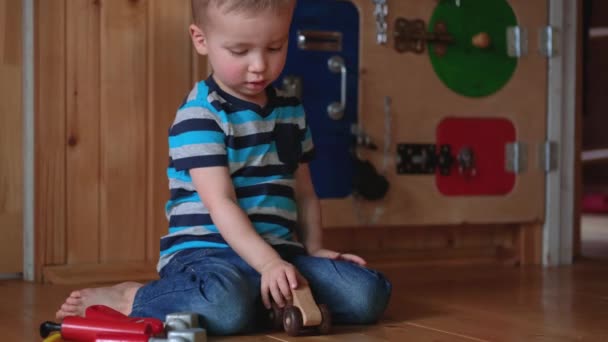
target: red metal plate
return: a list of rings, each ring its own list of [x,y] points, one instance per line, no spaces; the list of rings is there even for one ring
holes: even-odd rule
[[[451,146],[451,153],[454,159],[449,177],[436,173],[436,184],[441,193],[448,196],[501,195],[509,193],[515,185],[515,174],[506,170],[506,145],[516,141],[516,130],[510,120],[502,118],[458,118],[452,117],[442,120],[436,130],[436,140],[438,147],[445,144]],[[474,158],[473,169],[460,169],[458,161],[459,152],[467,148],[472,150]]]

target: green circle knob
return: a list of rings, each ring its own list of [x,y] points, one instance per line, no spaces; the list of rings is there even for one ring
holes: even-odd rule
[[[517,22],[514,12],[506,0],[440,0],[432,15],[429,24],[429,30],[434,33],[437,27],[447,30],[453,41],[446,46],[439,43],[430,43],[428,49],[432,65],[437,75],[446,86],[457,93],[469,97],[481,97],[490,95],[496,92],[506,85],[512,76],[517,66],[517,58],[509,57],[507,53],[507,27],[516,26]]]

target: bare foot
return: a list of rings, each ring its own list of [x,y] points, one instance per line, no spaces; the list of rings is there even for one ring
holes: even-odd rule
[[[88,306],[95,305],[105,305],[126,315],[130,314],[136,292],[143,285],[135,282],[126,282],[107,287],[91,288],[73,291],[56,313],[56,320],[61,321],[67,316],[84,316],[85,310]]]

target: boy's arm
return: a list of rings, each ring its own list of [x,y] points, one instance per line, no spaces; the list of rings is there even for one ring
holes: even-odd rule
[[[356,263],[363,266],[367,262],[362,258],[353,254],[345,254],[322,248],[322,239],[321,216],[320,204],[315,192],[311,178],[309,165],[305,163],[300,164],[295,173],[296,185],[296,198],[298,210],[298,236],[310,255],[332,259],[340,259]]]
[[[290,288],[297,288],[298,278],[302,281],[294,266],[283,260],[279,255],[255,230],[247,215],[238,204],[234,188],[226,167],[219,166],[190,169],[190,174],[198,194],[210,213],[211,218],[222,236],[235,251],[240,256],[252,267],[262,275],[262,296],[267,308],[270,304],[268,293],[270,293],[277,304],[282,307],[285,303],[283,299],[290,300],[291,292]]]
[[[318,250],[322,248],[322,237],[320,204],[315,192],[311,178],[309,165],[306,163],[301,163],[295,172],[296,187],[295,188],[297,208],[298,208],[298,237],[305,247],[308,253],[312,255]]]

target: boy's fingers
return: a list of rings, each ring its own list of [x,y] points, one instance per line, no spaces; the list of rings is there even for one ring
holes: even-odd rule
[[[287,272],[286,274],[289,284],[289,286],[292,288],[290,289],[294,289],[298,287],[298,277],[297,277],[295,272]]]
[[[286,300],[286,301],[290,301],[291,299],[291,290],[289,285],[288,282],[285,277],[280,277],[277,282],[279,289],[281,293]]]
[[[347,261],[353,262],[362,266],[366,265],[366,261],[362,258],[356,255],[352,254],[342,254],[341,253],[340,258]]]
[[[275,284],[274,284],[270,287],[270,291],[275,302],[280,308],[283,308],[285,304],[284,301],[283,295],[281,293],[277,285]]]
[[[268,309],[272,308],[271,307],[271,303],[270,303],[268,287],[263,284],[261,287],[261,295],[264,306]]]

